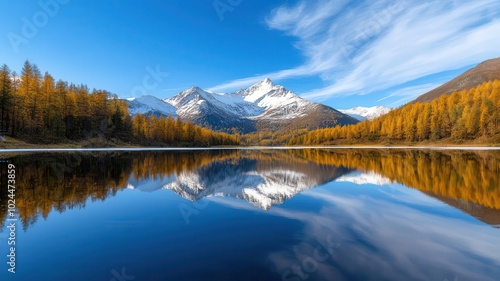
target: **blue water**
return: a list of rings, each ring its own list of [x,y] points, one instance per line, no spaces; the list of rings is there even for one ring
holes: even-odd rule
[[[398,183],[377,182],[358,184],[355,179],[366,175],[366,171],[345,167],[330,181],[316,180],[317,185],[308,186],[310,178],[307,173],[289,168],[285,174],[283,166],[251,160],[240,162],[230,160],[218,163],[216,170],[204,175],[200,174],[206,167],[157,178],[138,179],[131,175],[128,186],[102,200],[89,198],[83,204],[60,211],[53,208],[47,216],[38,215],[35,222],[24,229],[19,221],[16,235],[16,274],[7,272],[6,256],[7,252],[5,227],[0,238],[0,249],[3,257],[0,269],[0,280],[265,280],[500,280],[500,230],[427,194]],[[239,163],[245,163],[240,177],[261,177],[259,189],[276,188],[272,183],[281,182],[296,187],[298,179],[303,179],[307,187],[285,200],[276,202],[268,209],[263,203],[227,194],[253,184],[249,179],[238,181],[242,186],[235,186],[232,172]],[[177,181],[189,185],[193,175],[208,179],[214,192],[193,202],[178,190],[164,187]],[[342,180],[342,176],[348,176],[348,180]]]

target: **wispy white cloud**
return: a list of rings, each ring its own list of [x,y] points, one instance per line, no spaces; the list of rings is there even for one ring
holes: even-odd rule
[[[318,269],[310,274],[322,280],[349,280],[350,274],[359,274],[359,267],[363,268],[362,275],[373,278],[402,280],[411,276],[416,280],[436,280],[436,272],[427,270],[429,265],[435,265],[442,273],[451,275],[450,280],[493,280],[492,276],[500,271],[497,266],[500,259],[498,239],[498,230],[470,218],[456,217],[459,212],[443,203],[416,190],[395,185],[381,187],[381,194],[371,195],[354,190],[350,195],[334,194],[328,191],[315,189],[304,192],[301,196],[307,196],[322,202],[320,210],[312,213],[299,210],[289,210],[279,206],[269,210],[269,214],[301,222],[305,228],[296,244],[274,250],[268,255],[268,260],[273,263],[278,273],[282,274],[293,266],[313,257],[314,248],[318,243],[322,245],[329,241],[339,245],[326,261],[318,263]],[[481,270],[485,268],[493,268],[495,272]]]
[[[395,106],[400,105],[405,102],[415,99],[423,93],[425,93],[441,85],[437,83],[428,83],[424,84],[421,84],[414,86],[400,88],[396,90],[390,92],[384,97],[376,101],[379,102],[392,98],[399,98],[395,101],[388,105],[390,106]]]
[[[302,96],[313,99],[326,99],[332,97],[367,94],[400,86],[416,79],[450,70],[462,68],[500,55],[500,36],[494,36],[500,32],[500,2],[496,0],[471,0],[459,1],[453,0],[431,1],[393,1],[301,0],[294,6],[282,6],[272,11],[266,21],[268,28],[279,30],[297,39],[295,45],[306,57],[304,64],[297,67],[256,76],[239,79],[213,87],[212,91],[221,91],[245,87],[266,77],[273,79],[298,78],[312,75],[321,77],[325,83],[322,87],[310,90]]]

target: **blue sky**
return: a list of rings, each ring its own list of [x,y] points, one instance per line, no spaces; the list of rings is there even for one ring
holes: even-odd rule
[[[309,0],[192,0],[97,1],[91,0],[0,1],[0,62],[19,72],[25,59],[37,64],[42,71],[48,71],[57,79],[86,84],[92,88],[106,89],[123,97],[132,97],[147,93],[162,98],[171,97],[180,91],[195,85],[218,92],[225,92],[247,87],[267,77],[306,98],[338,108],[381,105],[393,107],[398,106],[435,87],[482,61],[500,56],[500,2],[496,0],[387,1]]]

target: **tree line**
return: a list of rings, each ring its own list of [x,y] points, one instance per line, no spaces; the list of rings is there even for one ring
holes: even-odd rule
[[[288,145],[302,145],[323,144],[343,142],[376,142],[385,141],[408,142],[437,141],[465,142],[475,140],[498,143],[500,132],[500,80],[486,82],[479,86],[469,90],[457,91],[449,95],[444,95],[430,102],[422,103],[411,103],[399,108],[371,121],[366,121],[353,125],[315,130],[289,140]]]
[[[221,132],[217,132],[195,125],[191,121],[183,122],[180,116],[175,119],[170,115],[168,117],[162,116],[158,117],[154,115],[148,116],[141,114],[136,114],[132,119],[132,132],[134,137],[143,143],[150,144],[165,144],[169,145],[198,146],[203,146],[222,145],[227,144],[236,145],[240,143],[239,136]]]
[[[89,199],[96,201],[103,201],[126,188],[131,180],[142,180],[160,177],[171,177],[182,172],[193,170],[218,160],[229,159],[239,151],[235,150],[205,150],[203,151],[182,151],[146,152],[96,152],[53,154],[24,154],[13,157],[9,161],[17,167],[17,173],[24,175],[16,179],[17,186],[22,187],[17,189],[16,193],[17,211],[22,225],[25,230],[36,222],[38,218],[47,218],[51,212],[56,211],[60,213],[70,209],[84,208]],[[8,213],[8,202],[7,182],[0,180],[0,229],[4,226]],[[0,178],[4,180],[7,176],[6,163],[0,164]]]
[[[69,141],[98,140],[109,140],[146,145],[167,145],[176,146],[183,145],[190,146],[194,145],[203,146],[239,144],[239,137],[227,134],[216,132],[196,126],[189,122],[182,122],[181,118],[147,116],[137,115],[132,118],[129,113],[127,103],[109,92],[104,90],[91,90],[85,85],[77,85],[60,80],[56,81],[47,71],[43,76],[36,65],[26,61],[20,74],[10,70],[8,66],[4,64],[0,69],[0,130],[18,139],[34,143],[57,143]]]
[[[478,204],[491,209],[500,210],[500,179],[498,175],[500,171],[500,153],[496,151],[490,152],[450,151],[402,150],[392,149],[378,149],[374,150],[358,149],[338,149],[334,150],[324,149],[302,149],[298,150],[292,150],[288,152],[296,157],[303,158],[324,165],[335,165],[352,168],[362,171],[374,172],[394,181],[427,193]]]

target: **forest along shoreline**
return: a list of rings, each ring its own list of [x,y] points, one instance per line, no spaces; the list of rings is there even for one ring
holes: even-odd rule
[[[80,144],[56,144],[46,145],[28,144],[20,142],[15,142],[5,145],[5,141],[0,147],[0,153],[19,152],[42,152],[87,151],[142,151],[155,150],[159,151],[178,150],[209,150],[226,149],[243,150],[247,149],[252,150],[273,149],[282,150],[293,149],[291,150],[308,149],[391,149],[440,150],[492,150],[490,151],[500,150],[500,146],[496,145],[486,146],[488,145],[442,145],[421,145],[417,144],[413,145],[380,145],[376,144],[372,145],[328,145],[322,146],[318,145],[310,146],[227,146],[201,147],[182,147],[140,146],[128,144],[98,147],[91,147]]]
[[[43,75],[36,65],[25,61],[20,76],[5,65],[0,67],[0,105],[1,111],[0,134],[8,136],[0,139],[0,149],[31,148],[91,148],[120,147],[190,147],[251,146],[257,145],[269,147],[278,146],[386,146],[491,146],[496,147],[500,145],[500,80],[493,80],[476,85],[469,89],[457,89],[449,94],[443,94],[423,102],[416,100],[393,110],[372,120],[367,120],[349,125],[312,129],[297,124],[293,127],[283,129],[273,126],[249,133],[240,132],[235,128],[226,128],[222,131],[211,129],[207,122],[197,123],[177,117],[152,114],[131,114],[127,101],[105,90],[90,89],[85,85],[78,85],[55,79],[47,72]]]

